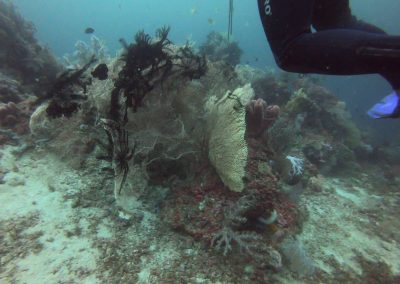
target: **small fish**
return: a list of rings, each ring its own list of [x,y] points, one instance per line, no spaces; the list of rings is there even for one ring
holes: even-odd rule
[[[102,64],[97,65],[93,71],[91,73],[93,77],[98,79],[101,80],[106,80],[108,77],[108,68],[106,64],[104,63],[100,63]]]
[[[190,10],[190,14],[193,15],[197,14],[198,10],[197,7],[192,7]]]
[[[215,20],[211,18],[208,18],[208,24],[213,25],[215,24]]]
[[[94,33],[95,30],[93,28],[89,27],[87,27],[84,32],[87,34],[91,34]]]

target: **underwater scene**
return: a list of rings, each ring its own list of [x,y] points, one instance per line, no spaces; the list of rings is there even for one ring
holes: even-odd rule
[[[400,283],[400,144],[399,121],[400,109],[400,62],[400,38],[384,34],[400,35],[399,0],[309,1],[268,0],[250,1],[173,0],[169,1],[117,0],[112,1],[86,0],[0,0],[0,283],[60,283],[197,283],[314,283],[391,284]],[[290,28],[312,1],[317,11],[346,11],[351,20],[385,38],[376,45],[354,48],[354,56],[345,57],[351,49],[372,34],[365,32],[340,41],[345,25],[331,34],[340,40],[322,41],[319,45],[295,44],[301,38],[289,39]],[[315,15],[303,34],[317,37],[332,29]],[[303,3],[294,13],[284,13],[280,3]],[[344,10],[336,9],[336,5],[347,5]]]

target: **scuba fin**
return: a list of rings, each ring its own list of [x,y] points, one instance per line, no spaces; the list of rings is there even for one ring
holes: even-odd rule
[[[370,117],[377,119],[386,118],[396,118],[400,117],[400,104],[399,106],[400,98],[399,96],[394,90],[390,95],[386,96],[383,100],[373,106],[367,113]]]

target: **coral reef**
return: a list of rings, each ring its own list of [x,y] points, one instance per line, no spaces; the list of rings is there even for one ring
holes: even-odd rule
[[[0,60],[2,63],[2,72],[6,72],[25,84],[30,86],[39,92],[44,90],[48,83],[52,82],[59,70],[62,70],[48,49],[38,43],[34,36],[35,29],[32,23],[25,21],[17,11],[11,1],[2,1],[0,3]]]
[[[358,169],[355,152],[360,151],[363,145],[361,133],[352,121],[345,107],[344,103],[340,101],[326,89],[316,84],[314,78],[296,78],[288,76],[277,78],[269,75],[252,83],[255,89],[256,97],[264,98],[268,102],[273,102],[279,105],[282,113],[276,123],[268,128],[268,142],[271,150],[278,156],[277,165],[281,173],[291,171],[283,168],[288,168],[287,162],[282,160],[282,157],[297,155],[302,152],[310,166],[316,168],[325,173],[344,173],[349,174],[353,173]]]
[[[164,27],[157,30],[156,35],[157,39],[152,42],[152,38],[143,31],[138,32],[135,37],[135,43],[128,45],[122,38],[120,41],[125,48],[125,52],[122,56],[125,65],[118,74],[118,78],[114,84],[115,87],[112,93],[111,105],[109,117],[116,121],[126,123],[127,115],[127,109],[131,108],[135,111],[140,107],[145,96],[150,91],[167,77],[182,75],[190,79],[196,79],[203,75],[206,69],[206,64],[205,59],[195,55],[189,46],[180,47],[172,56],[169,46],[171,43],[168,38],[170,27]],[[123,97],[124,103],[120,104],[121,96]]]
[[[332,174],[337,169],[348,171],[357,167],[354,152],[362,143],[361,134],[350,121],[344,105],[326,90],[317,86],[311,79],[275,78],[270,74],[257,78],[254,71],[235,68],[225,62],[209,60],[197,54],[188,46],[175,46],[168,38],[169,28],[165,27],[158,30],[154,38],[140,30],[132,44],[121,41],[124,51],[120,58],[106,60],[107,75],[102,79],[84,80],[95,73],[90,67],[94,61],[93,57],[79,68],[66,73],[57,79],[30,119],[30,129],[36,138],[49,137],[46,148],[67,160],[77,159],[76,168],[102,179],[101,185],[111,187],[100,194],[92,190],[83,193],[74,206],[84,206],[90,198],[98,200],[114,191],[114,198],[110,197],[102,203],[120,226],[133,229],[132,222],[151,222],[155,226],[165,225],[183,238],[198,242],[217,263],[235,264],[242,269],[250,264],[257,273],[265,276],[266,268],[276,271],[292,264],[292,270],[300,274],[305,268],[307,277],[315,272],[301,244],[293,236],[301,231],[303,216],[299,205],[287,195],[286,188],[295,185],[319,192],[325,191],[321,174]],[[296,255],[288,262],[288,251],[295,249]],[[254,78],[252,84],[243,84],[246,78]],[[118,249],[126,249],[127,244],[118,244]],[[113,260],[120,265],[122,260]]]
[[[6,81],[2,81],[2,86],[5,93],[1,93],[0,112],[0,145],[18,142],[21,137],[29,133],[29,129],[28,125],[33,106],[33,99],[28,95],[22,92],[18,84],[15,84],[15,81],[10,79]]]
[[[286,82],[273,73],[268,73],[252,81],[252,86],[255,92],[257,98],[260,98],[264,100],[269,104],[275,104],[281,107],[285,105],[291,96],[292,94],[292,87],[290,82]]]
[[[207,56],[207,58],[213,61],[223,60],[233,66],[235,66],[240,63],[240,59],[243,52],[236,41],[231,41],[224,35],[220,33],[213,31],[207,35],[206,42],[200,46],[200,53],[201,53]]]
[[[29,130],[28,126],[29,118],[34,108],[33,100],[34,96],[42,96],[45,91],[55,78],[56,74],[61,68],[56,62],[49,50],[38,43],[34,36],[35,30],[32,23],[25,21],[18,12],[11,1],[0,1],[0,60],[1,64],[0,71],[0,144],[11,143],[19,143],[22,136],[28,134]]]
[[[275,230],[296,231],[297,210],[278,190],[279,176],[269,164],[275,154],[269,149],[267,133],[279,116],[279,107],[266,104],[262,99],[254,100],[254,93],[250,85],[240,86],[234,69],[223,62],[206,63],[204,58],[193,53],[187,46],[179,47],[172,45],[167,38],[169,29],[165,28],[157,32],[157,39],[153,40],[142,31],[137,34],[135,43],[128,45],[124,43],[125,53],[120,60],[112,60],[108,63],[109,75],[105,80],[94,80],[91,85],[87,85],[86,100],[82,102],[80,109],[67,117],[62,116],[46,117],[47,103],[40,106],[31,118],[31,130],[36,136],[47,135],[53,137],[47,146],[54,151],[85,153],[77,165],[94,164],[93,157],[112,163],[116,203],[127,220],[145,208],[153,211],[155,206],[160,209],[162,219],[174,229],[209,244],[213,244],[235,254],[239,252],[237,260],[251,258],[257,267],[268,267],[279,269],[281,265],[280,254],[269,239],[272,233],[258,230],[258,226],[275,226]],[[63,97],[64,93],[75,94],[75,89],[70,84],[90,73],[87,63],[83,68],[66,74],[55,82],[56,91],[48,94],[57,94],[52,100]],[[99,131],[99,126],[105,126],[108,136]],[[57,126],[61,123],[66,124],[62,130]],[[254,200],[246,205],[243,200]],[[155,191],[154,187],[168,189]],[[232,220],[243,220],[237,224]],[[65,100],[70,102],[71,95]],[[147,205],[141,205],[145,199]],[[84,138],[90,134],[92,138]]]
[[[326,132],[329,132],[333,139],[343,144],[352,149],[358,147],[361,143],[361,136],[360,132],[353,122],[351,121],[349,113],[346,111],[344,102],[339,101],[337,98],[324,88],[307,81],[299,83],[300,88],[295,92],[293,96],[288,102],[286,106],[286,110],[290,115],[294,116],[302,113],[306,114],[304,121],[303,126]]]
[[[21,93],[23,93],[22,87],[20,83],[17,80],[13,79],[5,74],[1,72],[0,73],[0,102],[5,103],[11,102],[16,103],[18,103],[22,101]]]
[[[123,50],[116,58],[110,57],[103,41],[93,35],[88,43],[77,41],[75,53],[63,57],[69,69],[62,71],[47,48],[40,45],[34,37],[34,27],[19,15],[10,1],[0,1],[0,144],[15,144],[0,151],[0,184],[8,189],[0,192],[6,195],[0,227],[1,276],[7,283],[26,282],[18,278],[21,273],[27,275],[46,261],[52,267],[47,271],[54,276],[61,269],[78,278],[59,278],[57,282],[80,283],[91,273],[102,283],[218,283],[399,283],[400,265],[394,261],[398,254],[399,201],[400,147],[396,144],[372,145],[351,120],[345,104],[311,77],[261,71],[239,64],[242,52],[237,43],[216,32],[210,33],[197,54],[189,44],[177,47],[168,38],[170,28],[163,27],[152,37],[143,31],[137,33],[132,44],[120,39]],[[68,261],[48,260],[40,253],[55,249],[51,244],[71,218],[74,226],[62,231],[68,239],[78,239],[77,256],[70,253],[69,240],[61,239],[68,248]],[[73,270],[66,269],[86,252],[82,240],[89,234],[96,250],[91,271],[84,265]],[[32,207],[32,214],[21,214],[25,206]],[[46,211],[42,208],[53,203],[58,203]],[[18,262],[29,262],[29,270]],[[41,231],[44,219],[50,224]],[[58,218],[42,219],[52,215]]]

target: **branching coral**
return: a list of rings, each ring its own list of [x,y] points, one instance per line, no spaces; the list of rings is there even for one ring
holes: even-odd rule
[[[215,233],[211,241],[211,245],[215,247],[218,250],[222,250],[224,255],[225,256],[233,250],[232,244],[235,243],[239,249],[241,253],[244,253],[248,255],[256,261],[258,265],[262,266],[267,265],[276,269],[280,268],[282,264],[280,254],[270,246],[266,245],[261,235],[253,231],[240,230],[248,220],[245,216],[246,212],[253,210],[257,203],[255,199],[244,196],[234,204],[228,207],[225,211],[224,223],[222,229]]]
[[[90,39],[90,44],[80,40],[75,43],[75,51],[71,54],[67,54],[63,56],[66,65],[70,68],[78,69],[84,66],[88,62],[89,62],[94,55],[99,62],[106,62],[110,59],[105,43],[100,39],[96,36],[92,35]]]
[[[290,161],[291,167],[291,169],[289,173],[290,178],[294,178],[298,176],[301,176],[304,172],[304,160],[300,158],[288,155],[287,157],[286,155],[286,159]]]

